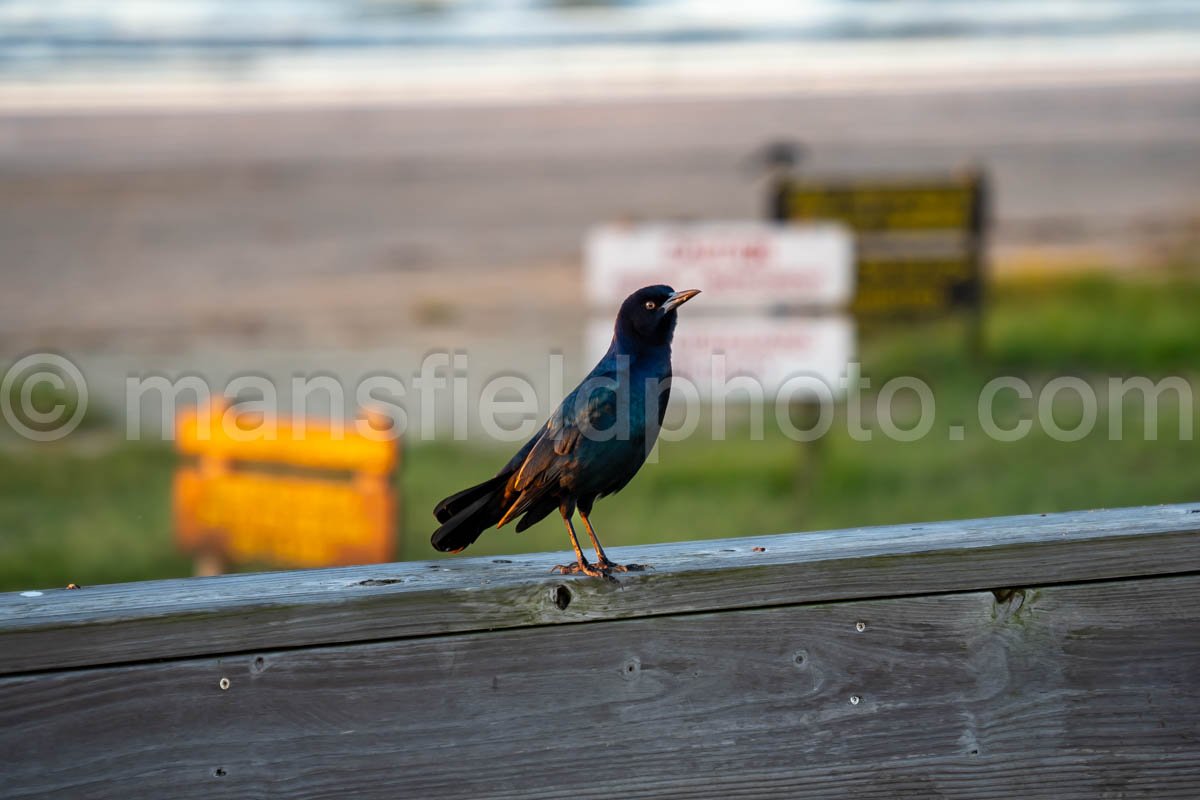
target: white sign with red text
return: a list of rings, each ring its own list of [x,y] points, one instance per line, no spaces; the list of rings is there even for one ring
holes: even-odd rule
[[[806,400],[822,395],[837,398],[844,393],[843,380],[855,349],[855,327],[852,318],[841,314],[815,317],[780,317],[739,315],[719,317],[681,313],[672,348],[673,373],[695,385],[701,398],[710,400],[720,397],[737,402],[747,402],[753,399],[745,381],[737,381],[738,376],[748,376],[760,387],[764,401],[773,402],[782,389],[793,399]],[[591,364],[599,360],[612,341],[613,327],[611,322],[596,319],[590,323],[587,333],[587,349]]]
[[[639,287],[663,283],[678,289],[699,288],[705,293],[697,300],[712,308],[784,306],[818,308],[841,308],[849,303],[854,292],[852,234],[839,224],[787,225],[753,222],[709,222],[674,224],[604,225],[591,230],[585,245],[587,295],[594,306],[613,307]]]

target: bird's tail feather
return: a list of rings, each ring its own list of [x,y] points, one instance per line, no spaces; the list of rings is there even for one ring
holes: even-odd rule
[[[560,503],[556,497],[550,497],[541,500],[529,510],[524,515],[516,527],[518,533],[522,532],[543,519],[551,513],[559,508]]]
[[[510,476],[509,472],[503,472],[482,483],[467,488],[444,499],[435,506],[433,514],[439,523],[445,523],[476,502],[479,498],[492,495],[496,490],[503,488]]]
[[[485,529],[494,525],[503,515],[502,501],[504,488],[510,475],[503,473],[487,481],[447,497],[435,507],[434,513],[441,526],[432,534],[431,543],[435,549],[445,552],[455,552],[463,549],[473,543]]]

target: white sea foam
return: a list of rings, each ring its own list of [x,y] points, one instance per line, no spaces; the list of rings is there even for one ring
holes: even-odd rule
[[[349,102],[428,103],[655,94],[701,94],[942,88],[952,86],[1195,76],[1200,68],[1200,3],[1177,0],[908,0],[881,4],[840,0],[522,0],[56,0],[0,1],[0,108],[301,104]]]

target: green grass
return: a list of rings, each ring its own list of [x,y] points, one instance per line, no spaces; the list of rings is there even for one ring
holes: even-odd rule
[[[996,363],[1027,369],[1054,371],[1080,369],[1161,373],[1200,368],[1200,283],[1181,279],[1157,282],[1123,282],[1096,274],[1067,280],[1001,285],[995,293],[997,311],[991,325]]]
[[[170,489],[175,457],[167,446],[149,446],[132,444],[106,448],[91,454],[60,444],[0,452],[0,588],[113,582],[189,574],[190,561],[173,550],[170,526]]]
[[[599,502],[593,518],[607,546],[904,522],[1200,500],[1197,407],[1190,410],[1194,440],[1179,439],[1179,404],[1171,393],[1162,402],[1157,441],[1143,438],[1141,406],[1130,402],[1123,412],[1125,438],[1111,442],[1107,436],[1109,409],[1102,405],[1092,434],[1077,442],[1056,442],[1036,425],[1031,435],[1013,443],[995,442],[982,433],[975,408],[980,388],[993,377],[1015,374],[1037,388],[1057,375],[1078,375],[1103,392],[1108,377],[1185,375],[1200,396],[1200,285],[1193,283],[1132,283],[1089,276],[1081,279],[1002,285],[992,294],[985,358],[971,358],[963,347],[961,320],[872,327],[862,335],[861,356],[874,392],[892,376],[913,374],[931,383],[938,408],[932,433],[917,442],[905,443],[886,438],[866,413],[871,441],[853,441],[841,417],[817,445],[801,445],[782,437],[767,411],[766,437],[752,442],[745,424],[731,426],[726,441],[711,441],[705,424],[690,440],[661,444],[658,463],[647,466],[623,493]],[[169,491],[174,459],[167,446],[122,442],[93,433],[87,441],[101,441],[90,455],[76,443],[0,450],[0,588],[86,584],[185,575],[191,567],[172,547]],[[405,458],[400,554],[405,559],[430,559],[431,508],[444,494],[495,472],[512,448],[450,442],[410,445]],[[470,553],[497,554],[566,548],[560,522],[550,519],[519,535],[510,529],[485,535]],[[998,421],[1006,427],[1035,410],[1006,393],[998,405]],[[1077,403],[1065,392],[1053,410],[1061,425],[1079,418]],[[963,425],[963,441],[950,440],[949,425]]]

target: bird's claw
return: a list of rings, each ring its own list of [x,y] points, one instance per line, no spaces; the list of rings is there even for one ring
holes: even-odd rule
[[[585,560],[570,564],[554,566],[550,572],[564,575],[581,574],[613,580],[612,573],[642,572],[651,567],[645,564],[619,564],[605,559],[597,560],[594,564]]]
[[[604,578],[609,577],[609,573],[585,561],[564,565],[557,565],[552,568],[551,572],[565,575],[576,574],[584,574],[593,577],[599,577]]]
[[[606,574],[612,572],[638,572],[645,571],[649,565],[632,563],[626,564],[618,564],[604,559],[597,562],[596,567],[605,572]]]

